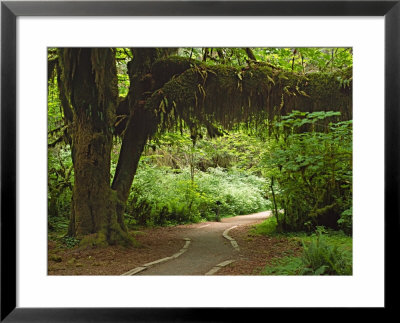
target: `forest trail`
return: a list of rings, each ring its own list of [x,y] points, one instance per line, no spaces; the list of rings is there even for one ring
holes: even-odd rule
[[[258,223],[264,220],[271,215],[271,210],[253,214],[237,216],[229,218],[224,218],[219,222],[214,222],[200,223],[181,227],[180,237],[182,238],[184,248],[181,249],[181,253],[178,252],[176,258],[167,259],[163,262],[154,264],[134,274],[137,275],[211,275],[215,273],[225,265],[237,260],[241,258],[240,247],[229,235],[229,230],[242,225],[248,225]]]

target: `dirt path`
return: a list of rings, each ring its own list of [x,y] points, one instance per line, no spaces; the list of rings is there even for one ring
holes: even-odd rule
[[[187,226],[182,226],[179,235],[183,240],[190,241],[185,251],[177,257],[161,263],[155,264],[136,274],[137,275],[197,275],[214,274],[226,264],[230,261],[236,261],[241,258],[240,246],[229,235],[229,231],[239,226],[258,223],[270,216],[270,211],[222,219],[222,222],[211,222],[203,223]]]
[[[271,213],[265,212],[254,214],[225,218],[220,222],[211,222],[164,227],[143,228],[138,231],[132,231],[139,246],[128,248],[120,246],[94,247],[80,247],[68,248],[54,240],[48,240],[48,275],[123,275],[142,267],[142,271],[133,273],[138,275],[258,275],[268,259],[282,256],[287,249],[294,250],[299,247],[292,245],[280,238],[253,235],[250,230],[253,224],[262,222]],[[144,265],[155,262],[156,264],[143,268]],[[165,259],[165,262],[158,263],[159,259]],[[227,266],[216,266],[222,263]],[[227,261],[235,261],[227,265]],[[171,259],[173,255],[177,256]],[[223,236],[224,232],[227,237]]]

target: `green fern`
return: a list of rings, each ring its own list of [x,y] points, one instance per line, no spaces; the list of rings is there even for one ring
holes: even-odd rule
[[[306,244],[303,241],[303,247],[304,249],[302,257],[304,268],[301,274],[306,275],[352,275],[352,266],[350,258],[345,251],[340,250],[336,245],[332,246],[326,243],[325,237],[323,235],[325,232],[323,228],[317,226],[316,236],[310,243]]]

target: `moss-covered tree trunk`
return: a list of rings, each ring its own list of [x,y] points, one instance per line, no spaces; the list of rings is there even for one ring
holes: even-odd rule
[[[115,212],[115,203],[111,198],[111,191],[109,182],[110,174],[110,163],[111,141],[108,135],[95,131],[89,122],[77,116],[74,121],[73,139],[72,143],[74,160],[74,167],[75,181],[73,191],[73,210],[75,217],[75,229],[77,234],[83,234],[94,233],[104,230],[112,218],[112,213]]]
[[[128,239],[125,234],[126,229],[124,223],[117,215],[117,210],[120,203],[117,198],[117,194],[110,186],[110,176],[112,137],[112,129],[115,119],[115,111],[118,98],[116,73],[114,52],[110,49],[60,49],[60,65],[62,69],[62,77],[64,89],[68,95],[71,109],[73,113],[71,146],[74,171],[74,180],[71,223],[69,229],[70,233],[79,236],[95,234],[95,243],[107,242],[114,243]]]

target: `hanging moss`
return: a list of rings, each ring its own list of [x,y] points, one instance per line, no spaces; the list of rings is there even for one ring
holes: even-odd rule
[[[118,82],[115,61],[115,53],[110,49],[104,48],[91,49],[91,64],[98,95],[97,96],[99,110],[107,116],[109,121],[114,119],[115,107],[118,97]],[[110,109],[110,105],[114,106]]]
[[[160,90],[155,92],[150,100],[146,104],[146,109],[154,110],[157,115],[162,115],[162,127],[170,127],[183,119],[187,125],[203,124],[207,121],[214,120],[226,128],[230,128],[239,122],[265,123],[265,118],[271,118],[275,115],[285,114],[293,110],[308,111],[340,111],[343,119],[351,119],[352,111],[351,82],[347,82],[343,87],[343,79],[351,79],[351,70],[338,73],[317,73],[302,75],[280,70],[261,64],[256,64],[250,67],[242,68],[228,67],[223,65],[209,66],[182,58],[175,57],[158,61],[153,68],[154,76],[160,77],[163,81],[174,75],[178,75],[166,83]],[[188,63],[192,66],[187,69]],[[186,68],[185,72],[178,73]]]

